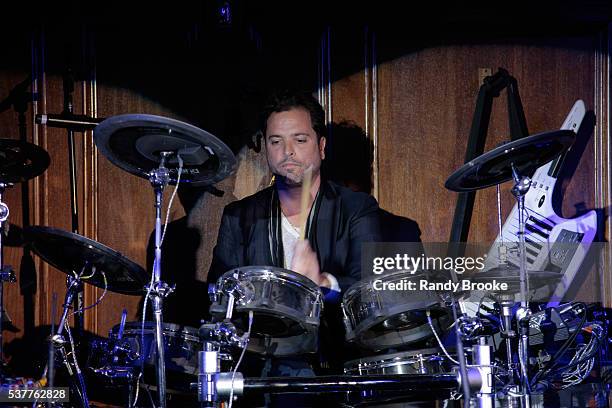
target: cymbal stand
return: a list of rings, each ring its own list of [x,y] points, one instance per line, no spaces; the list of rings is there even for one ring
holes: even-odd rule
[[[514,365],[511,344],[512,339],[516,337],[516,333],[512,328],[512,308],[514,304],[514,299],[507,296],[498,296],[497,302],[499,306],[502,326],[502,337],[504,340],[506,352],[506,367],[508,371],[508,378],[511,383],[514,383]]]
[[[222,322],[215,325],[199,329],[202,336],[208,340],[204,344],[204,350],[198,353],[198,399],[201,408],[208,408],[217,406],[220,401],[217,392],[216,384],[217,378],[220,374],[220,361],[221,343],[235,335],[235,330],[233,326],[230,322],[233,312],[235,297],[231,291],[228,295],[228,301],[226,313],[226,319]],[[216,286],[212,285],[208,292],[212,299],[218,295]],[[226,321],[229,326],[225,326]]]
[[[155,223],[155,255],[153,269],[153,279],[148,290],[152,299],[153,310],[156,325],[155,336],[157,351],[157,377],[159,401],[160,408],[166,408],[166,390],[165,367],[164,345],[163,332],[163,299],[174,290],[167,284],[161,280],[161,239],[162,231],[161,222],[162,218],[161,214],[163,194],[164,189],[168,184],[170,180],[170,174],[169,169],[165,167],[167,160],[176,153],[170,152],[160,152],[161,159],[159,167],[151,171],[149,175],[149,179],[154,189],[155,197],[155,210],[156,214]]]
[[[527,275],[526,264],[525,241],[525,196],[531,185],[531,179],[526,176],[521,176],[515,166],[512,166],[513,179],[515,183],[511,191],[517,201],[518,207],[519,239],[519,252],[520,286],[521,306],[516,312],[516,321],[519,328],[519,376],[520,380],[519,387],[521,394],[527,398],[530,393],[530,387],[528,375],[528,345],[529,317],[530,313],[527,298],[529,289]]]
[[[66,342],[63,336],[63,332],[67,317],[75,296],[82,290],[82,282],[79,276],[68,276],[67,281],[67,290],[63,306],[63,313],[57,328],[57,332],[51,336],[50,341],[59,352],[63,363],[66,368],[68,373],[72,379],[77,381],[74,385],[76,393],[80,399],[82,407],[89,408],[89,404],[84,379],[82,373],[78,367],[73,370],[72,366],[69,361],[65,346]],[[73,357],[76,359],[76,355]]]
[[[493,357],[493,347],[487,343],[487,336],[482,336],[478,338],[478,343],[473,346],[473,360],[475,364],[479,366],[478,371],[482,380],[482,384],[476,395],[476,406],[479,408],[492,408],[495,406],[494,399],[494,370],[492,366],[494,362]]]
[[[5,188],[11,184],[0,182],[0,364],[4,364],[3,351],[3,341],[2,322],[4,314],[4,308],[3,285],[4,281],[10,282],[14,282],[16,281],[14,273],[10,266],[4,266],[3,261],[3,250],[2,239],[4,224],[7,220],[9,216],[9,208],[7,204],[2,201]],[[0,375],[4,372],[0,369]]]

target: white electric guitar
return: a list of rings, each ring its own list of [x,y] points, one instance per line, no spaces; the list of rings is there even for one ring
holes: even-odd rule
[[[574,219],[565,219],[557,215],[553,209],[552,198],[562,158],[558,158],[536,169],[533,176],[530,189],[525,196],[526,220],[525,231],[527,271],[549,271],[558,272],[562,277],[548,302],[558,302],[563,298],[577,274],[595,236],[597,228],[597,216],[594,210]],[[498,236],[488,254],[485,270],[498,266],[505,260],[511,266],[519,267],[518,246],[518,207],[516,203]],[[584,102],[577,99],[561,128],[577,132],[586,112]]]

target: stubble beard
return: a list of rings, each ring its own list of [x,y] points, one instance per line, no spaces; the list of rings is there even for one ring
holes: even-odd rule
[[[277,172],[276,176],[281,178],[285,185],[294,187],[301,186],[303,182],[304,172],[301,167],[295,172],[282,169]]]

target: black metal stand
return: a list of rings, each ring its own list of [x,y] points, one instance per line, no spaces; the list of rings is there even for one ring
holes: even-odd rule
[[[71,232],[79,234],[79,217],[77,197],[76,154],[74,136],[74,132],[71,128],[67,128],[67,137],[69,153],[70,200],[71,212]],[[74,91],[74,77],[71,69],[67,68],[63,78],[63,91],[64,95],[63,110],[63,115],[72,115],[74,109],[72,95]],[[83,290],[81,289],[76,293],[75,302],[74,327],[79,339],[81,338],[84,330],[84,315],[82,311],[84,306]]]
[[[311,393],[327,393],[369,390],[393,390],[426,392],[430,391],[455,390],[458,385],[458,378],[456,374],[438,374],[434,375],[416,374],[404,375],[373,375],[298,377],[284,377],[250,378],[244,379],[244,392],[284,393],[288,392]]]
[[[5,188],[6,188],[7,184],[0,182],[0,364],[4,364],[3,351],[3,338],[2,323],[4,311],[3,285],[5,281],[16,281],[11,267],[4,265],[2,238],[4,225],[9,216],[9,206],[2,201]]]
[[[165,166],[167,160],[175,153],[169,152],[161,152],[161,161],[159,167],[151,172],[149,180],[154,189],[155,197],[155,208],[156,212],[155,225],[155,257],[153,271],[154,276],[152,286],[150,290],[156,327],[155,334],[157,349],[157,379],[159,402],[159,407],[166,408],[166,388],[165,363],[163,329],[163,299],[174,290],[161,280],[161,262],[162,256],[161,251],[162,237],[161,216],[163,192],[170,180],[169,170]]]
[[[529,396],[530,390],[530,384],[528,376],[528,368],[529,320],[530,312],[528,302],[529,285],[527,275],[527,266],[525,244],[525,196],[531,185],[531,179],[525,176],[521,176],[513,166],[512,171],[515,184],[512,189],[512,193],[516,198],[518,205],[519,243],[519,252],[520,288],[521,306],[516,313],[516,320],[519,330],[519,363],[520,391],[523,396]]]
[[[501,67],[497,73],[485,79],[485,83],[480,88],[472,123],[465,156],[465,164],[483,154],[488,130],[494,97],[498,97],[503,89],[507,88],[509,122],[510,126],[511,139],[516,140],[528,136],[528,131],[523,109],[518,91],[517,80]],[[458,196],[454,214],[450,238],[450,243],[466,242],[468,235],[476,192],[461,192]],[[462,256],[458,252],[457,256]]]
[[[465,156],[465,164],[483,154],[492,110],[493,98],[498,97],[503,89],[507,88],[509,122],[512,141],[529,135],[516,81],[506,70],[500,68],[496,74],[486,78],[484,84],[480,87]],[[464,245],[459,244],[467,241],[475,197],[475,191],[458,193],[449,242],[451,243],[449,256],[455,257],[462,256],[464,251]],[[470,392],[465,380],[467,373],[461,338],[459,331],[457,331],[456,345],[460,367],[461,378],[463,379],[463,392],[468,407]],[[455,322],[457,322],[457,315],[454,298],[452,306]],[[456,277],[453,272],[453,280],[456,281]]]
[[[75,294],[82,290],[82,283],[80,279],[69,276],[67,279],[67,290],[63,307],[63,313],[57,328],[57,332],[51,336],[50,341],[53,345],[55,349],[59,351],[63,363],[73,383],[73,387],[78,397],[83,408],[89,408],[89,404],[83,375],[78,366],[72,367],[69,361],[65,346],[67,342],[62,335],[70,307],[73,302]],[[78,358],[75,354],[74,359]]]

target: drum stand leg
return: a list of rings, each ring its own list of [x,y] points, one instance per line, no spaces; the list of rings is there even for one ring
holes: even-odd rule
[[[488,345],[486,337],[479,337],[479,344],[473,345],[473,360],[476,365],[480,366],[478,369],[480,373],[482,385],[481,388],[476,396],[477,406],[479,408],[492,408],[495,406],[494,401],[494,392],[493,361],[492,354],[493,356],[492,346]]]
[[[516,337],[516,333],[512,330],[512,307],[514,304],[514,300],[503,299],[499,299],[499,306],[501,310],[501,318],[503,334],[506,352],[506,367],[508,371],[508,378],[510,383],[514,384],[514,372],[515,366],[513,360],[513,355],[511,345],[512,339]]]
[[[84,379],[82,373],[78,367],[73,370],[69,361],[65,346],[66,342],[62,334],[68,313],[68,310],[71,306],[75,294],[80,290],[82,283],[80,279],[69,276],[67,279],[67,290],[63,306],[63,311],[62,316],[58,325],[57,332],[51,336],[50,341],[53,345],[60,352],[61,359],[74,383],[74,387],[79,398],[80,398],[82,407],[89,408],[89,404]],[[74,357],[76,360],[76,354]]]
[[[16,278],[11,266],[5,266],[4,263],[2,238],[4,226],[9,216],[9,208],[7,204],[2,201],[5,188],[11,184],[9,184],[0,182],[0,380],[4,381],[5,368],[4,363],[5,365],[3,350],[3,343],[4,339],[2,330],[4,315],[5,317],[3,289],[4,282],[15,282]]]
[[[199,352],[198,357],[199,362],[198,387],[198,399],[201,408],[215,407],[218,399],[216,393],[216,378],[220,371],[219,348],[208,342],[205,345],[205,350]]]
[[[458,319],[457,306],[458,302],[451,295],[451,307],[453,315],[453,319],[455,323],[456,345],[457,356],[459,363],[459,373],[461,380],[461,384],[463,391],[464,407],[469,407],[470,395],[471,393],[468,378],[469,378],[463,345],[463,341],[461,336],[459,320]]]
[[[520,284],[521,306],[516,313],[516,321],[519,328],[519,369],[520,379],[519,386],[521,394],[528,398],[530,393],[530,387],[528,373],[528,326],[529,314],[528,299],[529,283],[527,278],[525,244],[525,196],[529,189],[532,181],[529,177],[521,176],[513,164],[512,169],[513,177],[515,184],[511,190],[517,201],[518,207],[519,238],[520,274]]]
[[[165,366],[164,344],[163,333],[163,299],[173,290],[166,283],[161,280],[161,212],[163,194],[163,190],[170,180],[169,170],[165,166],[166,160],[174,153],[168,152],[160,152],[161,157],[160,166],[156,169],[151,171],[149,179],[154,189],[155,197],[155,208],[156,212],[155,225],[155,259],[153,269],[153,278],[152,287],[148,288],[152,300],[153,310],[156,325],[155,336],[157,351],[157,362],[156,366],[159,403],[160,408],[166,408],[166,389]]]

